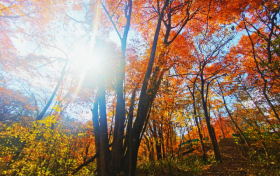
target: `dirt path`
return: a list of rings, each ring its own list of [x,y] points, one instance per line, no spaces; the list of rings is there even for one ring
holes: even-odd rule
[[[215,164],[211,166],[208,170],[204,171],[203,176],[243,176],[247,175],[246,166],[247,168],[247,161],[245,157],[243,156],[241,151],[235,143],[233,138],[224,138],[226,139],[221,139],[219,143],[219,147],[222,157],[222,161],[224,161],[220,164]]]

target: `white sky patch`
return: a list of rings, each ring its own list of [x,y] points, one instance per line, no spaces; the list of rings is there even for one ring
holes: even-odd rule
[[[20,35],[12,39],[14,44],[18,51],[19,55],[24,57],[30,54],[40,55],[49,58],[49,62],[55,61],[49,65],[47,59],[34,65],[39,68],[35,71],[39,74],[30,74],[23,70],[20,74],[16,73],[12,73],[10,77],[12,77],[13,81],[8,83],[13,87],[25,91],[25,93],[27,88],[29,92],[28,94],[33,93],[37,95],[38,101],[43,106],[48,98],[49,98],[55,87],[62,71],[65,61],[62,60],[69,58],[67,69],[75,70],[78,73],[74,76],[81,77],[79,85],[81,85],[83,81],[86,72],[89,67],[93,68],[98,71],[99,67],[102,63],[102,55],[94,50],[94,46],[98,31],[98,23],[101,9],[97,8],[96,11],[99,15],[95,15],[93,29],[89,34],[84,30],[84,26],[76,22],[72,21],[65,26],[63,22],[58,21],[54,24],[59,27],[54,31],[50,31],[55,37],[41,42],[49,42],[47,43],[37,43],[31,40],[27,41]],[[141,36],[131,28],[128,35],[128,45],[134,43],[129,41],[135,39],[141,40]],[[121,44],[120,40],[115,30],[112,30],[109,35],[109,40],[120,46]],[[71,17],[79,19],[83,22],[83,14],[67,12]],[[63,87],[67,89],[67,86],[63,84]],[[52,100],[54,104],[56,99]],[[75,91],[78,92],[79,88]]]

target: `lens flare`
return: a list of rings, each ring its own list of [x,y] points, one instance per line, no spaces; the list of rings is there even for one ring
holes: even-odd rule
[[[92,67],[98,70],[101,63],[100,57],[98,53],[94,51],[94,49],[98,27],[100,16],[99,1],[97,1],[97,3],[94,9],[95,14],[94,15],[93,24],[93,28],[88,50],[85,56],[82,56],[81,62],[82,60],[84,67],[82,73],[81,78],[79,82],[78,86],[75,92],[75,96],[76,96],[80,89],[85,77],[87,70],[91,67]]]

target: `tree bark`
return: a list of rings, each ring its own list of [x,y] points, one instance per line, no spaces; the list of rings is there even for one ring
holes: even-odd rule
[[[108,136],[107,121],[106,110],[106,106],[105,89],[104,80],[99,80],[99,86],[98,88],[100,92],[100,94],[98,98],[99,108],[100,120],[99,118],[100,125],[99,129],[100,131],[100,171],[99,173],[103,176],[109,175],[108,170],[109,143]]]
[[[210,117],[208,113],[207,102],[207,97],[205,101],[205,98],[204,93],[205,95],[204,87],[205,81],[203,77],[203,72],[202,70],[200,74],[201,80],[201,93],[203,108],[205,117],[208,130],[210,138],[212,142],[213,147],[215,155],[215,158],[217,162],[222,162],[218,144],[216,140],[216,138],[213,127],[211,125],[210,121]],[[207,96],[207,91],[206,93],[206,98]]]
[[[157,160],[161,160],[162,159],[161,150],[161,143],[158,141],[160,140],[158,135],[157,134],[158,128],[157,130],[157,125],[155,121],[154,119],[152,124],[153,126],[153,135],[154,139],[156,142],[155,144],[156,146]]]
[[[128,150],[131,150],[131,154],[130,154],[126,157],[126,161],[124,161],[123,167],[126,174],[130,176],[135,175],[135,173],[137,162],[138,151],[141,140],[140,137],[141,132],[145,122],[148,115],[149,108],[155,95],[153,95],[147,96],[147,94],[148,82],[152,72],[155,57],[157,44],[163,16],[166,8],[169,3],[169,0],[166,0],[161,12],[158,18],[158,21],[152,47],[149,61],[147,70],[146,71],[143,82],[138,105],[138,109],[136,119],[132,130],[131,131],[131,139],[129,139],[132,145],[129,146]],[[131,166],[129,170],[127,170],[127,166],[124,165],[131,165]]]
[[[94,131],[95,139],[95,147],[96,153],[100,153],[100,134],[99,127],[100,129],[98,118],[98,105],[99,89],[97,92],[96,98],[95,100],[93,109],[91,110],[92,112],[92,119]],[[97,157],[96,166],[97,164],[97,173],[99,173],[100,167],[100,159],[101,158]]]
[[[121,55],[120,64],[117,66],[116,83],[117,102],[116,109],[115,124],[113,138],[113,144],[111,157],[110,164],[110,175],[114,175],[120,172],[121,168],[123,149],[124,124],[125,120],[125,104],[124,89],[125,69],[125,65],[126,49],[128,34],[130,27],[131,18],[132,10],[132,0],[129,0],[126,6],[125,10],[126,24],[124,30],[124,32],[122,38],[118,30],[109,13],[101,1],[102,6],[113,25],[120,39],[121,43]]]

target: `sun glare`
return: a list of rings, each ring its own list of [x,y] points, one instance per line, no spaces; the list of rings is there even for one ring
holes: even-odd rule
[[[82,75],[75,93],[76,96],[79,91],[82,83],[83,83],[86,73],[89,68],[94,68],[98,73],[102,67],[102,60],[100,56],[100,54],[98,54],[98,51],[95,51],[95,47],[96,36],[98,28],[98,25],[100,17],[100,10],[97,5],[95,9],[94,8],[95,16],[93,22],[93,29],[91,39],[88,50],[87,50],[86,54],[81,56],[81,61],[83,62],[83,66]],[[96,2],[99,3],[99,1]]]
[[[89,70],[88,69],[92,68],[98,72],[102,70],[99,70],[102,68],[104,63],[103,62],[102,55],[98,52],[88,52],[88,53],[84,55],[81,57],[81,61],[83,65],[83,69]]]

